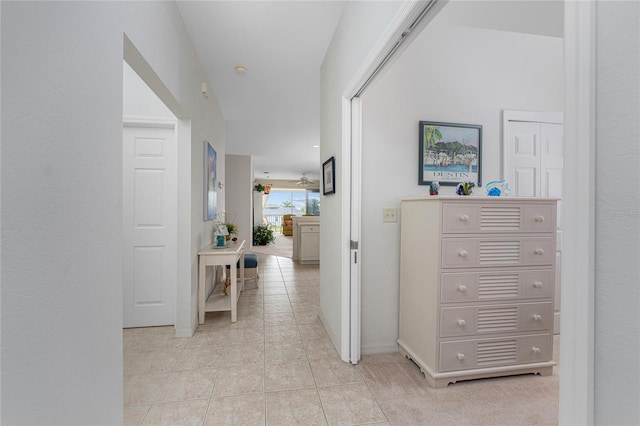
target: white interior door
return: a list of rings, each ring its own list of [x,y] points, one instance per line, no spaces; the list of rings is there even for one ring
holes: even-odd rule
[[[507,142],[505,146],[506,151],[505,155],[508,166],[505,169],[505,178],[511,187],[514,195],[521,196],[528,196],[532,197],[538,195],[540,191],[540,123],[522,122],[510,121],[508,125],[509,132]]]
[[[557,238],[555,290],[555,311],[554,332],[559,334],[561,317],[560,313],[562,242],[562,210],[564,147],[564,129],[562,113],[504,111],[504,118],[504,175],[515,196],[546,197],[558,198],[557,233]]]
[[[564,146],[564,127],[562,124],[550,123],[540,123],[541,145],[540,167],[541,171],[541,189],[540,194],[545,197],[552,197],[561,199],[558,203],[558,229],[561,233],[561,220],[562,216],[561,211],[563,182]]]
[[[123,278],[124,327],[175,325],[177,265],[177,172],[175,128],[145,127],[125,127],[123,129],[123,237],[124,241]]]

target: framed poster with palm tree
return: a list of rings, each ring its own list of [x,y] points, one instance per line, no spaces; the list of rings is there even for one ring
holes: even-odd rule
[[[481,186],[481,159],[482,129],[481,125],[420,121],[419,126],[419,172],[418,185],[429,185],[433,182],[438,182],[442,185],[455,186],[463,182],[472,182],[477,186]]]

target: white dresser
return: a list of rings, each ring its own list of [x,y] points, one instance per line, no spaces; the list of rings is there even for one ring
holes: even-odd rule
[[[460,380],[529,373],[548,375],[552,373],[553,336],[556,227],[556,200],[539,198],[460,197],[437,197],[401,200],[401,264],[398,343],[401,353],[416,362],[432,387],[443,387]]]

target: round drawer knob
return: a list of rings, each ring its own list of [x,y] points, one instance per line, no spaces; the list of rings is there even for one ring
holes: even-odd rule
[[[462,214],[458,216],[459,221],[463,222],[467,222],[469,220],[469,216],[465,214]]]
[[[463,258],[468,256],[468,252],[467,251],[463,249],[464,250],[459,250],[458,255]]]
[[[459,286],[458,284],[457,290],[462,293],[466,292],[467,288],[467,286],[462,284],[460,284]]]
[[[464,327],[466,325],[466,321],[463,319],[458,319],[457,321],[457,325],[460,327]]]
[[[465,355],[462,353],[458,353],[457,355],[457,359],[461,361],[464,361],[465,359]]]
[[[537,314],[534,314],[533,316],[533,320],[536,321],[540,321],[542,319],[541,315]]]
[[[542,248],[539,248],[535,249],[534,253],[537,255],[542,255],[544,254],[544,250]]]
[[[535,354],[540,354],[541,350],[540,348],[536,347],[532,347],[532,352]]]
[[[534,283],[533,281],[533,287],[536,288],[541,288],[543,285],[543,283],[539,281],[535,281]]]
[[[543,217],[545,216],[539,215],[535,217],[535,221],[538,222],[544,222],[545,218]]]

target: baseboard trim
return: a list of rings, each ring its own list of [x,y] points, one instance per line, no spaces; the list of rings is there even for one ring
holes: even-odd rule
[[[322,312],[320,310],[318,317],[323,325],[329,336],[329,337],[337,352],[340,353],[340,349],[339,345],[336,345],[336,339],[332,330],[328,327],[328,323],[325,318]]]
[[[383,343],[367,345],[361,345],[361,351],[362,355],[370,355],[390,353],[395,353],[399,351],[397,342],[393,342],[391,343]]]

